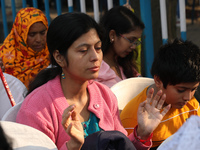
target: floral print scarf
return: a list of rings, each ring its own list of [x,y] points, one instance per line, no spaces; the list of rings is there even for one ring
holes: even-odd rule
[[[2,46],[0,48],[0,57],[2,57],[2,60],[5,68],[5,72],[9,74],[14,76],[23,82],[26,86],[27,87],[29,83],[37,74],[40,71],[48,66],[50,62],[49,56],[49,52],[47,46],[41,51],[37,52],[30,48],[27,44],[27,38],[30,26],[35,23],[38,22],[42,22],[46,27],[48,30],[48,23],[46,18],[42,11],[38,9],[32,7],[28,7],[26,8],[22,8],[17,14],[11,31],[4,41]]]

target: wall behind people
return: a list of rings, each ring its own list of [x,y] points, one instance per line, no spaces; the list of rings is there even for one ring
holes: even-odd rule
[[[166,1],[167,11],[167,17],[168,33],[168,39],[171,40],[175,39],[177,37],[176,28],[176,22],[177,6],[177,2],[179,1],[175,0],[168,0]]]

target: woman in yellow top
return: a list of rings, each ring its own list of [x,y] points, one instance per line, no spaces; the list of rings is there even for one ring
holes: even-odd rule
[[[46,43],[46,34],[48,27],[48,23],[46,18],[44,14],[41,10],[31,7],[27,7],[20,10],[17,14],[11,31],[4,41],[2,46],[0,48],[0,57],[2,58],[3,64],[5,68],[5,72],[16,77],[20,80],[27,86],[31,80],[35,77],[37,73],[48,66],[50,62],[49,59],[49,54]]]

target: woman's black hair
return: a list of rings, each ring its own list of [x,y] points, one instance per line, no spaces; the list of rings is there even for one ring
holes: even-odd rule
[[[122,34],[123,34],[140,29],[143,30],[145,26],[144,25],[142,21],[130,10],[127,8],[123,6],[116,6],[118,7],[114,7],[105,13],[101,19],[99,24],[104,30],[105,37],[104,38],[102,42],[102,46],[103,54],[105,55],[108,51],[109,47],[113,44],[110,41],[109,34],[110,30],[114,30],[119,37],[121,33]],[[122,66],[124,73],[127,78],[132,77],[134,76],[133,69],[134,68],[137,70],[136,60],[138,55],[137,51],[135,50],[132,52],[124,58],[122,58],[118,57],[118,60],[117,60],[120,66]]]
[[[38,74],[35,78],[29,85],[28,90],[29,88],[27,95],[31,92],[36,88],[44,84],[62,73],[62,68],[58,65],[53,56],[53,51],[58,50],[60,54],[64,56],[66,60],[67,64],[68,63],[67,56],[68,48],[81,36],[86,33],[91,29],[95,29],[101,41],[102,39],[102,32],[99,26],[93,18],[84,13],[72,12],[74,13],[69,13],[63,14],[55,18],[51,23],[48,30],[47,35],[47,44],[50,55],[51,63],[51,67],[45,69],[38,73]]]

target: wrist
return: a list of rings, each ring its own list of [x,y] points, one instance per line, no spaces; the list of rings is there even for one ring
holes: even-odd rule
[[[78,144],[72,140],[69,140],[66,144],[68,150],[81,150],[81,148],[83,144]]]
[[[150,145],[151,144],[151,140],[153,135],[153,133],[146,135],[138,134],[137,129],[138,131],[138,124],[134,129],[133,133],[135,138],[136,138],[136,140],[146,145]],[[143,132],[138,132],[141,133]]]
[[[137,136],[141,138],[139,139],[145,140],[149,138],[149,135],[150,137],[152,133],[150,132],[145,132],[147,131],[143,128],[140,128],[140,126],[138,124],[135,129],[136,129]]]

